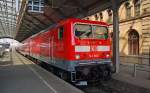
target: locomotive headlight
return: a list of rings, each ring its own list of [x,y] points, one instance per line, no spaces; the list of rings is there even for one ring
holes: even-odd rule
[[[111,56],[108,54],[106,54],[107,59],[109,57]]]
[[[76,54],[75,57],[76,59],[80,59],[80,55],[78,54]]]

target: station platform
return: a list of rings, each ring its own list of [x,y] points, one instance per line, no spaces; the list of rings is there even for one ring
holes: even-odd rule
[[[113,74],[113,79],[128,83],[134,85],[139,86],[137,87],[142,87],[146,89],[149,89],[150,91],[150,72],[147,71],[150,71],[150,66],[147,66],[143,67],[145,66],[140,66],[140,65],[136,67],[136,73],[135,71],[134,64],[128,63],[122,63],[122,65],[120,65],[119,73],[117,73]]]
[[[76,88],[64,81],[57,77],[51,73],[40,67],[29,60],[18,53],[14,51],[15,52],[9,53],[8,53],[2,58],[0,58],[0,93],[83,93],[82,91]]]

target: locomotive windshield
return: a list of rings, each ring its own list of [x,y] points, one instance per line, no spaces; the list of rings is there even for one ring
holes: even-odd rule
[[[76,24],[74,28],[75,32],[75,36],[82,39],[83,38],[87,38],[100,39],[104,39],[108,38],[108,31],[107,27],[96,25],[82,24]]]

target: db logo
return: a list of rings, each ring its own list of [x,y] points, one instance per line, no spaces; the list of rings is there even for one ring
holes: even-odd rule
[[[97,51],[97,47],[95,46],[91,46],[91,51]]]

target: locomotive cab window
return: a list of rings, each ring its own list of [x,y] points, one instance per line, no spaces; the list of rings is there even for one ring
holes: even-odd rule
[[[60,27],[58,30],[58,39],[61,40],[63,38],[64,28],[65,27]]]
[[[107,27],[103,26],[96,25],[82,24],[76,24],[74,28],[75,32],[75,36],[81,39],[83,38],[83,39],[87,38],[98,39],[107,39],[108,37],[108,31]]]
[[[108,37],[108,29],[106,27],[94,25],[92,27],[93,34],[93,38],[95,38],[98,39],[96,38],[101,39],[107,39]]]
[[[75,36],[79,38],[86,38],[91,37],[92,33],[92,30],[90,25],[78,24],[76,24],[75,27]]]

